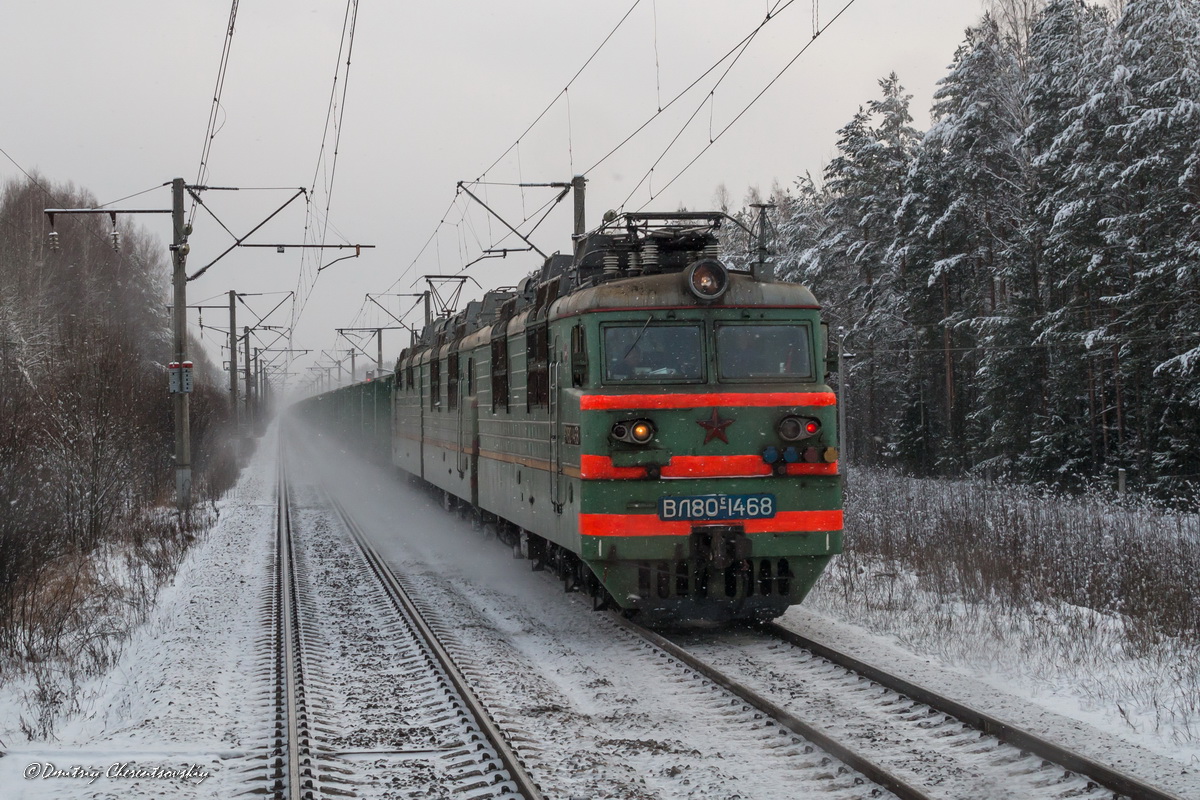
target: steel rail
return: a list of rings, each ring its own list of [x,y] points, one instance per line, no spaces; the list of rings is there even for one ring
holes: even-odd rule
[[[281,443],[278,473],[277,500],[276,602],[278,607],[276,644],[277,648],[276,727],[276,779],[272,794],[279,800],[313,800],[315,796],[315,778],[312,766],[312,742],[307,720],[309,716],[304,697],[302,661],[298,652],[301,645],[298,617],[298,596],[294,572],[295,567],[290,518],[290,497]],[[286,762],[280,751],[286,749]]]
[[[611,618],[619,625],[664,651],[704,677],[725,689],[743,701],[772,718],[781,725],[823,749],[829,754],[903,800],[931,800],[934,796],[909,783],[886,768],[850,748],[819,727],[797,717],[743,684],[735,681],[662,636],[614,613]]]
[[[451,655],[439,639],[399,580],[367,540],[358,526],[336,499],[329,499],[358,546],[372,571],[376,575],[392,603],[411,624],[427,645],[507,771],[512,781],[526,800],[545,800],[541,790],[525,769],[503,734],[472,689]]]
[[[1049,740],[1028,730],[963,704],[927,688],[906,680],[777,624],[768,622],[759,626],[765,633],[857,673],[885,687],[955,718],[998,739],[1086,777],[1100,785],[1132,800],[1185,800],[1181,796],[1151,785],[1138,778],[1119,771]]]

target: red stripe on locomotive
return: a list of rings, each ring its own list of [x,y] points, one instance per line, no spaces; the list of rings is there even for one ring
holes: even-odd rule
[[[836,404],[836,398],[833,392],[771,392],[759,393],[722,392],[716,393],[681,394],[587,394],[580,397],[580,410],[589,410],[683,409],[716,407],[831,406]]]
[[[580,513],[579,518],[579,529],[582,536],[631,536],[690,535],[695,528],[707,525],[728,526],[730,521],[699,522],[687,521],[664,521],[652,514],[612,514]],[[780,511],[771,519],[749,519],[735,521],[747,533],[841,531],[843,527],[843,512],[839,510],[817,510],[813,511]]]

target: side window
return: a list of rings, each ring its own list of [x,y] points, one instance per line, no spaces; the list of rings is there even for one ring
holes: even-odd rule
[[[499,408],[509,412],[509,374],[507,342],[503,334],[491,340],[491,370],[492,410],[494,414]]]
[[[587,381],[588,364],[585,332],[582,324],[576,324],[571,331],[570,363],[572,382],[572,387],[583,387]]]
[[[457,351],[453,351],[448,357],[447,362],[447,409],[452,410],[458,408],[459,370],[459,355]]]
[[[430,410],[437,410],[440,405],[441,384],[440,375],[440,360],[434,352],[429,363],[430,371]]]
[[[548,327],[543,324],[527,330],[526,336],[527,364],[527,411],[537,407],[549,407],[549,370]]]
[[[469,357],[467,365],[467,395],[472,397],[475,393],[474,380],[474,360]]]
[[[413,366],[412,366],[411,362],[405,367],[405,386],[410,390],[413,388],[414,380]]]

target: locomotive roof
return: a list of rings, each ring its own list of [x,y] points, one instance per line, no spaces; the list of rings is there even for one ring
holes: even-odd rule
[[[555,319],[590,311],[605,309],[702,306],[687,289],[680,273],[667,273],[658,275],[633,277],[614,280],[578,290],[559,299],[551,309],[551,318]],[[745,273],[731,272],[729,289],[719,301],[707,305],[715,307],[768,306],[781,307],[820,308],[810,289],[798,284],[760,281]]]
[[[699,307],[696,298],[686,289],[682,272],[697,259],[715,257],[719,248],[717,233],[724,220],[745,228],[740,222],[720,212],[679,212],[675,213],[632,213],[606,216],[604,224],[581,239],[577,255],[555,253],[516,287],[490,291],[453,317],[435,321],[420,333],[418,348],[438,344],[445,345],[492,326],[497,320],[513,320],[518,330],[530,321],[530,315],[539,320],[558,319],[589,311],[665,307]],[[813,294],[803,285],[761,279],[746,272],[729,272],[729,290],[713,307],[759,307],[820,308]]]

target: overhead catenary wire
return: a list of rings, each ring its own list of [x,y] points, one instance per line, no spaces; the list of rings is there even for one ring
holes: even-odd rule
[[[777,0],[774,6],[767,13],[763,20],[746,36],[726,52],[697,78],[690,83],[680,92],[673,97],[665,106],[661,105],[655,113],[624,139],[615,147],[603,156],[582,174],[586,175],[592,172],[642,131],[660,115],[689,93],[709,75],[723,64],[729,62],[724,71],[714,84],[688,120],[668,145],[664,151],[634,188],[629,197],[622,203],[622,207],[626,204],[641,185],[652,180],[655,169],[670,150],[674,146],[695,117],[703,108],[707,102],[711,108],[713,92],[726,78],[758,34],[768,24],[779,16],[793,4],[796,0]],[[555,98],[555,103],[559,97],[566,97],[567,102],[568,124],[569,158],[571,162],[572,171],[574,171],[573,162],[573,138],[570,128],[570,104],[569,95],[566,88]],[[503,157],[503,155],[489,167],[485,174],[493,168]],[[485,185],[492,182],[485,182],[482,177],[475,182]],[[506,154],[519,144],[520,139],[504,153]],[[532,124],[521,136],[525,136],[533,126]],[[722,134],[718,134],[710,143],[710,145]],[[657,196],[654,192],[651,183],[651,194]],[[534,124],[544,116],[544,111]],[[609,37],[617,31],[615,27]],[[667,184],[673,183],[678,175]],[[521,225],[528,221],[528,215]],[[659,193],[667,187],[660,188]],[[619,22],[617,27],[621,27]],[[633,8],[627,14],[632,12]],[[504,238],[508,238],[507,234]]]
[[[761,30],[790,8],[796,0],[776,0],[765,16],[750,32],[718,58],[696,78],[663,105],[661,97],[660,66],[658,53],[656,5],[653,10],[657,110],[635,129],[581,173],[585,176],[593,172],[640,134],[660,116],[674,106],[723,65],[725,69],[693,113],[693,119],[707,104],[710,110],[710,142],[682,170],[651,194],[654,198],[671,185],[729,130],[804,53],[819,34],[836,22],[855,0],[851,0],[823,27],[815,27],[818,19],[814,10],[814,34],[804,46],[731,121],[713,134],[714,90],[722,83]],[[489,173],[508,155],[515,150],[519,153],[520,144],[562,97],[567,103],[568,144],[568,156],[573,172],[573,136],[569,89],[629,17],[640,3],[635,2],[562,89],[521,133],[475,180],[468,183],[484,186],[517,186],[522,188],[522,213],[524,218],[516,227],[521,228],[546,208],[546,204],[532,213],[526,213],[524,192],[523,165],[517,164],[521,180],[516,183],[486,180]],[[483,246],[467,212],[462,212],[457,223],[448,223],[447,218],[457,203],[456,195],[417,254],[389,288],[395,288],[417,264],[432,244],[438,241],[442,228],[448,225],[467,225],[481,250],[492,248],[514,235],[510,232],[487,247]],[[654,169],[652,165],[643,181],[652,180]],[[678,142],[682,131],[673,138],[668,150]],[[535,224],[534,229],[547,219],[548,211]],[[666,155],[665,151],[654,163],[656,167]],[[440,243],[436,245],[439,255],[439,269],[441,269]],[[477,261],[472,261],[462,268],[461,272]],[[463,232],[456,228],[458,236]]]
[[[0,153],[6,158],[35,186],[56,205],[62,206],[67,204],[65,199],[58,197],[37,178],[35,173],[29,172],[6,151],[0,147]],[[110,246],[107,239],[88,228],[86,232],[98,241],[103,243],[106,248]],[[162,188],[162,184],[139,192],[122,199],[138,196]],[[119,209],[113,209],[114,213],[120,213]],[[117,200],[104,204],[109,205]]]
[[[163,188],[163,184],[157,184],[144,190],[107,202],[101,203],[96,207],[102,208],[134,198],[162,188]]]
[[[775,6],[768,11],[765,18],[757,24],[754,30],[725,53],[665,105],[660,104],[658,110],[607,153],[581,174],[587,175],[596,169],[683,97],[754,37],[758,31],[792,5],[796,0],[776,0]],[[521,142],[538,124],[577,80],[640,4],[639,0],[632,4],[582,65],[558,93],[510,145],[473,181],[467,182],[472,185],[513,185],[508,183],[485,181],[486,176],[511,152],[519,148]],[[441,228],[447,224],[446,219],[457,203],[457,193],[414,258],[401,272],[389,289],[395,288],[416,265],[439,235]],[[530,214],[526,214],[518,227],[543,210],[544,206]],[[506,233],[501,242],[507,239],[512,233]],[[657,34],[654,44],[657,50]]]
[[[657,0],[652,0],[652,30],[655,65],[656,102],[659,110],[662,111],[661,94],[661,72],[658,45],[657,6]]]
[[[222,110],[221,99],[224,87],[235,26],[239,0],[232,0],[230,14],[227,25],[214,93],[207,124],[197,176],[195,184],[199,186],[207,180],[209,160],[213,141],[220,130],[217,126],[218,117]],[[197,202],[194,197],[188,216],[188,223],[191,224],[194,220]]]
[[[608,34],[593,51],[583,64],[567,82],[562,89],[524,130],[479,176],[479,181],[502,161],[519,143],[545,116],[561,98],[566,94],[570,87],[588,67],[613,36],[621,27],[640,3],[640,0],[634,2]]]
[[[764,27],[777,18],[797,0],[788,0],[783,6],[769,11],[766,17],[748,34],[726,52],[664,105],[651,115],[614,147],[602,156],[582,173],[585,176],[590,174],[621,149],[676,103],[688,94],[710,74],[736,53]]]
[[[715,93],[747,51],[766,23],[775,16],[769,12],[766,20],[745,39],[739,45],[736,49],[736,54],[695,109],[644,175],[634,186],[630,193],[620,205],[622,209],[644,184],[649,180],[660,163],[672,149],[702,110],[707,103],[710,109],[710,145],[713,140],[711,132],[711,116],[714,103]]]
[[[723,128],[677,173],[659,190],[659,195],[668,188],[692,166],[762,98],[766,93],[807,51],[822,33],[835,23],[853,5],[856,0],[848,0],[842,8],[821,28],[816,31],[811,39],[802,46],[799,50],[750,102]],[[638,210],[642,209],[655,199],[656,195],[652,195]]]
[[[330,211],[340,149],[340,136],[343,128],[357,20],[358,0],[347,0],[323,132],[313,176],[311,197],[315,198],[318,181],[324,171],[323,191],[325,202],[323,214],[308,203],[304,231],[304,243],[308,244],[316,226],[320,228],[319,235],[314,237],[320,245],[325,245],[331,226]],[[293,304],[292,329],[296,326],[306,307],[320,272],[320,249],[314,259],[306,259],[306,251],[302,251],[296,290],[297,302]],[[331,126],[333,131],[332,159],[327,158]],[[306,269],[315,266],[311,271],[311,279],[306,280]],[[343,53],[345,57],[345,72],[341,70]],[[341,81],[341,93],[339,102],[339,77]]]

